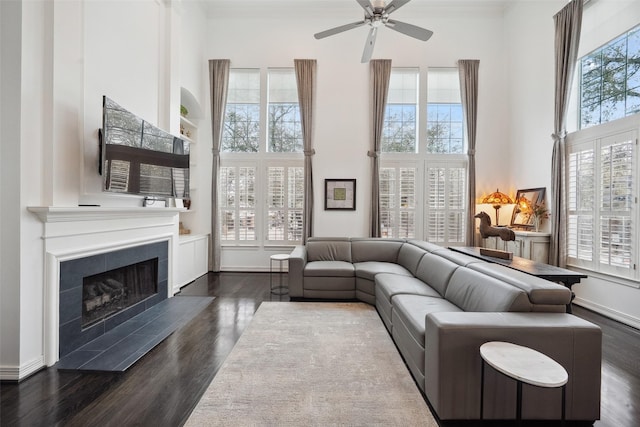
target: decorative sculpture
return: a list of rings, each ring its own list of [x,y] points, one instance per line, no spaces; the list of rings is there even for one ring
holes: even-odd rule
[[[485,212],[480,212],[473,217],[480,219],[480,225],[479,230],[482,238],[488,238],[486,237],[496,236],[500,237],[503,241],[511,241],[515,240],[515,235],[514,231],[508,228],[504,227],[495,227],[491,226],[491,220],[489,215]]]

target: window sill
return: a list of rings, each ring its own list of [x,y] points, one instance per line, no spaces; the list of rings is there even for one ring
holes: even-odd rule
[[[586,274],[590,278],[594,278],[602,281],[633,288],[640,289],[640,281],[634,279],[623,277],[601,272],[594,271],[586,268],[568,264],[567,266],[573,271],[575,271]]]

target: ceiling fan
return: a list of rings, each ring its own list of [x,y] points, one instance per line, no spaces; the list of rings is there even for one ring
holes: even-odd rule
[[[361,62],[366,63],[371,59],[378,29],[382,25],[396,31],[423,41],[427,41],[433,34],[432,31],[410,24],[390,19],[388,16],[410,1],[411,0],[393,0],[385,6],[385,0],[356,0],[364,10],[365,13],[364,20],[340,26],[320,32],[314,35],[317,40],[368,24],[371,28],[368,35],[363,53]]]

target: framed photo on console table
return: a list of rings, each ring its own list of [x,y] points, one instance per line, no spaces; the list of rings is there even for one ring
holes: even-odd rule
[[[545,195],[546,187],[541,188],[521,189],[517,190],[514,209],[512,215],[511,226],[525,228],[534,228],[534,219],[532,215],[532,209],[536,206],[541,205],[545,203]]]
[[[356,210],[356,179],[325,179],[325,210]]]

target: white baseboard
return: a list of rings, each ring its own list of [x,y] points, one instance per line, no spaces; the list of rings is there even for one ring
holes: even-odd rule
[[[21,366],[0,366],[0,380],[7,381],[21,381],[33,374],[46,367],[43,355]]]
[[[579,298],[574,298],[576,299],[572,302],[577,305],[590,310],[617,321],[637,329],[640,329],[640,319],[637,318],[610,308],[596,303],[591,301],[586,300]]]

